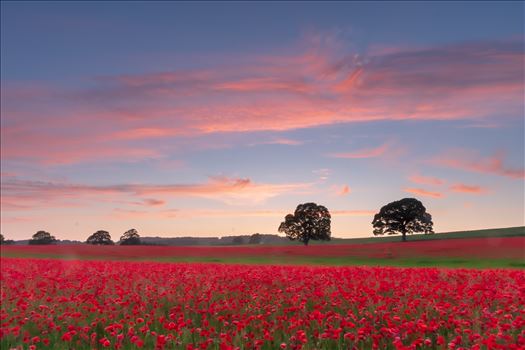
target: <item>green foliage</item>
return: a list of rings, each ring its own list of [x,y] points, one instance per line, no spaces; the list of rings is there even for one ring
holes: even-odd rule
[[[122,245],[139,245],[141,244],[140,235],[139,235],[137,230],[135,229],[131,229],[127,231],[120,237],[119,244]]]
[[[294,214],[288,214],[280,225],[278,230],[285,233],[290,240],[297,240],[307,245],[310,240],[330,240],[331,233],[330,229],[331,223],[331,215],[326,207],[312,203],[305,203],[297,206]]]
[[[114,244],[108,231],[99,230],[93,234],[87,239],[86,243],[96,245],[112,245]]]
[[[427,210],[419,200],[412,198],[405,198],[398,201],[392,202],[382,207],[379,213],[375,215],[372,223],[374,230],[374,235],[381,235],[386,234],[390,235],[397,234],[402,234],[402,240],[406,242],[406,234],[422,232],[426,234],[433,234],[433,224],[431,215],[425,211]]]
[[[55,244],[57,241],[57,239],[49,233],[45,231],[41,230],[36,233],[32,236],[32,239],[27,242],[31,245],[44,245]]]
[[[0,245],[9,245],[14,244],[14,241],[12,240],[6,240],[4,236],[0,232]]]

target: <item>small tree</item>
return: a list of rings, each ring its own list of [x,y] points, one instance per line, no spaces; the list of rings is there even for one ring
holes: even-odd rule
[[[88,237],[86,243],[96,245],[113,245],[114,243],[111,238],[109,232],[101,230],[100,230]]]
[[[280,232],[284,232],[290,240],[297,240],[308,246],[309,240],[330,240],[331,233],[330,229],[331,223],[331,215],[326,207],[312,203],[305,203],[297,206],[294,214],[288,214],[280,225],[278,231]]]
[[[7,239],[7,241],[4,237],[3,234],[0,233],[0,245],[9,245],[14,244],[14,241],[12,240]]]
[[[49,233],[45,231],[41,230],[36,233],[32,236],[32,239],[27,242],[31,245],[44,245],[55,244],[57,241],[57,239]]]
[[[262,242],[262,235],[258,233],[254,233],[256,234],[251,235],[249,239],[249,244],[261,244]]]
[[[431,215],[425,211],[427,210],[419,200],[412,198],[405,198],[398,201],[391,202],[380,209],[380,212],[375,215],[372,223],[374,229],[373,231],[374,235],[381,235],[385,234],[392,235],[402,233],[402,241],[406,241],[406,233],[410,234],[420,232],[427,234],[433,234],[433,224]]]
[[[140,245],[141,243],[140,237],[136,229],[131,229],[127,231],[120,237],[119,245]]]

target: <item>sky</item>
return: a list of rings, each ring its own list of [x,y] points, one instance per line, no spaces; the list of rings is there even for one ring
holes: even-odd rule
[[[46,230],[60,239],[83,240],[97,230],[108,230],[115,241],[127,230],[135,227],[142,236],[219,236],[261,233],[275,234],[281,221],[301,203],[313,202],[326,206],[332,214],[332,237],[372,237],[371,220],[384,204],[407,197],[419,198],[433,217],[435,232],[525,225],[524,184],[524,2],[512,2],[26,2],[1,1],[1,230],[6,239],[29,239],[37,230]]]

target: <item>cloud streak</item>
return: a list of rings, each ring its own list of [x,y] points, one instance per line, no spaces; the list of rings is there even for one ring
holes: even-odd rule
[[[424,189],[418,188],[404,188],[405,192],[406,192],[422,196],[430,197],[435,198],[441,198],[445,196],[443,194],[439,192],[429,191]]]
[[[303,141],[286,138],[275,138],[267,141],[263,141],[251,143],[250,142],[249,146],[266,145],[278,145],[299,146],[304,144],[304,142]]]
[[[336,158],[350,159],[354,159],[373,158],[381,156],[388,150],[389,146],[388,144],[384,144],[374,148],[369,148],[361,149],[356,151],[339,153],[332,153],[327,156],[331,157]]]
[[[460,183],[456,184],[455,184],[450,188],[452,192],[462,193],[473,194],[483,194],[487,192],[488,191],[487,189],[480,186],[472,185],[468,185]]]
[[[409,177],[409,180],[414,183],[418,184],[429,185],[441,185],[445,183],[445,181],[441,179],[436,177],[426,176],[416,174]]]
[[[101,186],[65,183],[28,181],[14,179],[2,181],[2,210],[24,210],[57,206],[61,207],[71,205],[71,203],[83,203],[87,201],[97,201],[104,197],[107,201],[120,202],[124,199],[133,199],[132,203],[136,203],[137,197],[142,199],[141,204],[148,206],[163,206],[169,198],[184,197],[197,197],[216,200],[229,204],[256,204],[281,195],[307,191],[311,185],[307,183],[279,184],[256,183],[247,178],[211,177],[207,182],[198,184],[172,184],[164,185],[122,184]]]
[[[349,186],[348,185],[344,185],[342,189],[340,190],[339,194],[340,196],[344,196],[350,194],[351,190]]]
[[[495,40],[422,48],[404,48],[363,56],[334,54],[335,50],[309,50],[278,55],[244,57],[240,55],[229,65],[203,67],[199,69],[100,77],[88,88],[33,87],[6,83],[2,89],[2,159],[51,164],[59,164],[112,159],[137,160],[163,156],[169,152],[168,141],[220,133],[252,133],[264,131],[274,132],[347,123],[386,120],[451,120],[466,119],[478,121],[495,114],[523,115],[523,43],[519,40]],[[386,149],[378,147],[339,155],[348,158],[365,158],[379,156]],[[484,168],[496,167],[491,163]]]
[[[443,154],[432,159],[430,163],[440,166],[474,172],[486,174],[502,176],[517,179],[525,179],[525,172],[524,168],[510,167],[505,164],[504,154],[501,152],[488,157],[482,157],[470,151],[464,150],[455,150],[455,151]]]

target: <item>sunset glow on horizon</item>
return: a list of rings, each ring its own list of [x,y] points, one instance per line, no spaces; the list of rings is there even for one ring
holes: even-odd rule
[[[518,226],[525,226],[524,2],[425,3],[297,2],[274,3],[80,2],[1,2],[1,233],[8,239],[29,239],[37,230],[46,230],[59,239],[84,240],[96,230],[109,230],[114,240],[133,227],[143,236],[221,236],[259,233],[276,234],[281,220],[301,203],[314,202],[326,206],[332,214],[332,237],[372,237],[372,217],[385,204],[408,196],[420,199],[433,217],[435,232]]]

